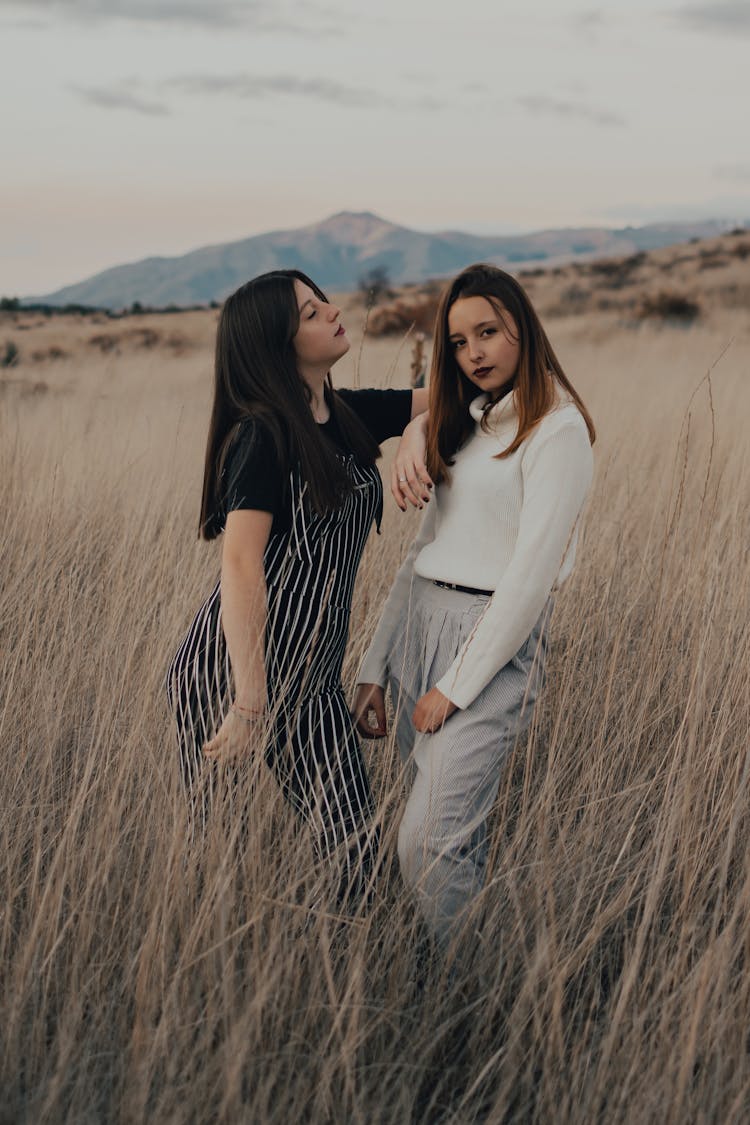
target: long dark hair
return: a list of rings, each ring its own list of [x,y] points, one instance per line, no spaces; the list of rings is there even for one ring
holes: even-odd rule
[[[309,286],[322,301],[328,301],[321,289],[301,271],[291,269],[268,272],[244,284],[225,301],[220,315],[216,336],[214,397],[207,442],[199,533],[206,539],[213,539],[222,531],[224,522],[221,476],[228,450],[243,421],[251,419],[263,424],[271,435],[285,482],[292,464],[298,463],[312,507],[321,514],[339,506],[352,486],[332,443],[321,433],[310,408],[311,391],[298,372],[293,340],[299,326],[299,313],[293,281],[298,280]],[[335,393],[329,373],[324,391],[327,404],[343,436],[357,459],[364,465],[372,465],[380,455],[379,447],[355,414]]]
[[[566,390],[579,409],[586,423],[592,445],[596,436],[593,422],[581,399],[566,376],[526,292],[517,280],[497,267],[477,263],[462,271],[443,292],[437,309],[431,370],[426,465],[434,483],[450,479],[449,468],[457,451],[473,430],[474,423],[468,410],[469,403],[478,395],[477,388],[460,370],[449,340],[448,313],[457,299],[481,296],[491,303],[509,335],[513,332],[504,314],[513,318],[518,332],[519,358],[513,384],[519,421],[516,434],[509,446],[496,456],[503,458],[513,453],[556,402],[556,383]]]

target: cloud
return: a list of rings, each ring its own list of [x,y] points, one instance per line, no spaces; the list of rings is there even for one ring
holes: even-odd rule
[[[602,126],[619,127],[627,124],[622,116],[606,110],[602,110],[584,103],[562,99],[546,95],[528,95],[517,98],[517,103],[531,113],[576,119]]]
[[[42,18],[26,18],[22,16],[15,19],[11,17],[3,22],[3,27],[24,31],[37,31],[44,30],[46,26]],[[6,6],[2,0],[0,0],[0,8]]]
[[[422,96],[412,97],[384,94],[376,90],[344,84],[325,78],[305,78],[294,75],[253,76],[249,75],[185,75],[165,81],[162,85],[164,89],[175,89],[181,92],[200,96],[223,95],[252,100],[282,96],[319,100],[346,108],[379,108],[441,110],[445,103],[433,97]]]
[[[712,0],[712,2],[686,4],[673,14],[685,24],[698,30],[711,30],[733,34],[750,34],[750,6],[746,0]]]
[[[578,12],[571,17],[570,24],[573,31],[591,39],[597,38],[599,33],[606,30],[611,25],[611,18],[598,10],[591,9]]]
[[[146,21],[157,23],[215,25],[229,25],[238,23],[249,8],[253,13],[259,5],[251,0],[246,5],[239,0],[163,0],[79,0],[24,0],[23,5],[17,0],[0,0],[1,7],[32,9],[52,15],[59,13],[66,16],[88,20],[108,20],[121,19],[136,22]]]
[[[148,116],[164,116],[170,113],[169,107],[163,103],[142,97],[132,90],[121,87],[106,88],[102,87],[89,87],[73,85],[69,88],[83,100],[97,107],[107,109],[122,109]]]
[[[92,105],[105,109],[127,110],[148,116],[165,116],[172,112],[170,96],[183,95],[199,97],[224,97],[255,101],[283,97],[320,101],[347,109],[387,109],[399,111],[413,110],[434,111],[444,109],[446,103],[431,96],[402,96],[382,93],[374,89],[343,84],[326,78],[306,78],[295,75],[274,75],[266,76],[193,74],[166,79],[149,87],[135,80],[122,81],[109,87],[73,85],[69,87],[77,96]]]
[[[173,88],[185,93],[199,95],[227,95],[251,100],[280,95],[311,98],[337,104],[364,108],[380,104],[381,98],[375,91],[343,85],[328,79],[306,79],[295,76],[195,75],[186,75],[166,81],[165,87]]]
[[[276,0],[0,0],[0,7],[23,10],[24,14],[33,11],[83,20],[143,22],[173,26],[198,26],[205,29],[220,29],[249,25],[261,30],[300,30],[301,17],[308,15],[316,16],[317,24],[313,29],[307,24],[304,29],[306,34],[313,30],[321,33],[333,30],[332,26],[326,25],[327,12],[311,0],[296,3],[285,12],[285,7]]]

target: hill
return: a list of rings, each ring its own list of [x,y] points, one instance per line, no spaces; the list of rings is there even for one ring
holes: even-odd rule
[[[684,241],[692,237],[718,236],[726,227],[726,222],[708,221],[691,224],[653,224],[645,227],[560,229],[513,236],[482,236],[453,231],[430,233],[398,226],[370,213],[343,212],[307,227],[271,232],[230,243],[204,247],[178,257],[154,257],[114,267],[52,293],[26,300],[56,305],[77,304],[107,308],[125,308],[136,302],[153,307],[188,306],[222,300],[245,280],[269,269],[299,267],[325,288],[335,291],[354,290],[363,274],[376,267],[384,267],[395,284],[402,284],[447,276],[480,259],[513,269],[526,265],[546,266],[631,254]]]

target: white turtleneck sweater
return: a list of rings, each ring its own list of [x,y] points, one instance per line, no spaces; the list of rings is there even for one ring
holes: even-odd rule
[[[476,425],[473,433],[455,457],[450,484],[440,483],[430,501],[419,532],[397,575],[358,676],[358,682],[385,684],[392,640],[407,618],[412,574],[493,592],[482,618],[436,687],[459,708],[466,708],[527,640],[551,592],[567,578],[573,567],[580,513],[592,479],[593,459],[586,423],[576,405],[562,393],[557,403],[511,456],[497,460],[494,456],[508,447],[517,432],[518,420],[513,392],[489,410],[490,431],[486,432],[480,424],[487,395],[479,395],[468,408]]]

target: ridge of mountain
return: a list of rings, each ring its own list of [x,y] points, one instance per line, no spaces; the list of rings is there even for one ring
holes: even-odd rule
[[[361,278],[377,266],[385,269],[393,283],[418,282],[451,275],[475,260],[485,260],[513,271],[524,266],[553,266],[567,262],[625,255],[699,237],[713,237],[733,225],[722,220],[654,224],[616,228],[560,228],[513,235],[480,235],[454,231],[424,232],[397,225],[369,212],[343,211],[301,228],[276,230],[230,242],[204,246],[177,257],[154,256],[110,268],[44,296],[24,299],[21,303],[77,304],[116,309],[128,307],[137,302],[150,307],[185,306],[221,301],[246,280],[270,269],[298,267],[324,288],[340,292],[356,288]]]

